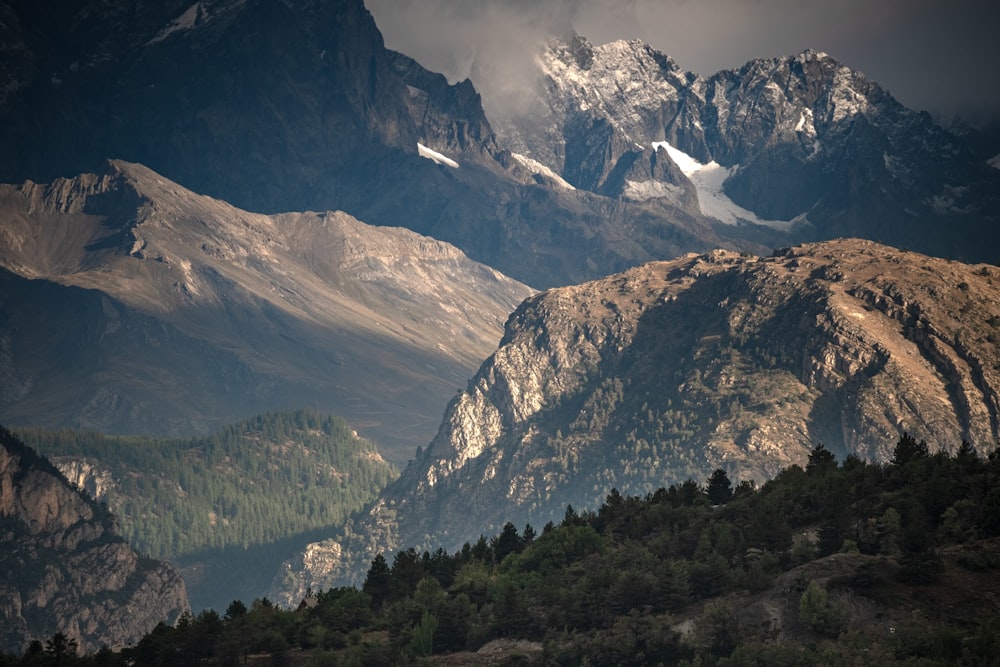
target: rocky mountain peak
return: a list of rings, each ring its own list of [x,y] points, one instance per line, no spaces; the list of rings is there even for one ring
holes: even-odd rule
[[[372,542],[389,551],[401,545],[456,549],[465,541],[499,531],[504,522],[541,524],[561,517],[567,503],[582,509],[599,504],[612,488],[639,495],[690,478],[700,482],[721,466],[734,479],[765,480],[791,464],[804,464],[812,447],[821,442],[837,455],[886,462],[902,432],[926,441],[932,450],[956,451],[963,439],[987,452],[1000,437],[1000,304],[997,267],[936,259],[867,241],[849,239],[797,246],[762,257],[724,250],[648,264],[597,281],[545,291],[525,301],[509,319],[501,345],[448,408],[437,436],[351,531],[363,541],[341,545],[346,553],[361,552],[353,566],[344,557],[330,571],[345,578],[367,565]]]
[[[809,50],[796,55],[752,60],[741,67],[702,77],[684,72],[668,57],[637,41],[592,46],[581,38],[552,42],[538,58],[539,100],[530,113],[496,122],[501,138],[526,157],[543,163],[575,187],[611,197],[666,207],[731,225],[736,235],[749,223],[783,230],[786,241],[852,236],[873,238],[911,249],[964,259],[996,261],[995,253],[984,252],[984,240],[997,236],[991,221],[998,211],[998,176],[958,138],[936,125],[928,114],[906,109],[877,83],[825,53]],[[661,144],[669,147],[662,161],[656,153]],[[672,168],[659,168],[657,161],[674,164]]]
[[[686,74],[668,57],[638,40],[618,41],[595,47],[579,35],[565,40],[551,40],[537,59],[544,97],[540,106],[515,119],[500,119],[504,137],[514,151],[526,154],[559,173],[577,187],[598,191],[607,177],[606,168],[595,174],[576,168],[577,162],[588,162],[589,148],[616,137],[615,159],[621,152],[635,152],[637,145],[655,140],[668,119],[671,109],[662,107],[676,104],[681,93],[688,83]]]

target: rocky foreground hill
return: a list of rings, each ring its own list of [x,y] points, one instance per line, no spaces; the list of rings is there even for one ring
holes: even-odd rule
[[[77,641],[83,651],[93,652],[101,647],[135,643],[160,622],[172,623],[189,608],[183,581],[175,568],[165,563],[140,557],[117,533],[108,510],[75,490],[53,466],[0,427],[0,631],[0,651],[20,654],[31,640],[43,641],[58,633]]]
[[[717,466],[734,479],[765,480],[790,464],[804,464],[811,448],[821,442],[840,458],[850,455],[884,462],[903,431],[927,442],[931,450],[954,451],[964,439],[988,452],[1000,436],[1000,269],[933,258],[861,240],[840,240],[787,248],[765,258],[723,251],[648,264],[595,282],[547,291],[526,300],[508,320],[503,341],[464,390],[452,400],[437,436],[341,540],[318,543],[279,576],[285,589],[357,579],[376,551],[409,546],[454,549],[481,534],[496,534],[505,521],[538,525],[561,517],[567,505],[595,507],[613,487],[633,495],[691,478],[702,483]]]
[[[501,337],[503,320],[532,289],[468,258],[455,247],[399,228],[371,227],[341,212],[306,212],[267,216],[243,211],[221,201],[194,193],[142,166],[114,160],[98,172],[42,184],[0,185],[0,378],[0,415],[10,424],[172,436],[204,434],[248,415],[283,408],[312,407],[346,417],[360,432],[378,442],[389,458],[403,462],[433,435],[440,410]]]

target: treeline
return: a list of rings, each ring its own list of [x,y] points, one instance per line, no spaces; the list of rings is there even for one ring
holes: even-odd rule
[[[77,659],[76,663],[116,665],[244,664],[248,656],[265,654],[271,664],[322,665],[418,664],[429,655],[476,649],[497,638],[517,638],[538,648],[508,655],[508,664],[827,665],[831,664],[990,665],[1000,653],[1000,616],[990,595],[969,594],[978,587],[995,589],[1000,559],[1000,455],[981,458],[965,443],[954,456],[928,453],[926,445],[903,436],[889,465],[873,465],[851,457],[839,464],[823,446],[815,447],[805,468],[791,467],[759,488],[748,482],[734,483],[719,469],[702,486],[692,481],[637,498],[611,493],[597,511],[579,513],[568,507],[561,523],[520,529],[508,523],[499,535],[470,543],[454,554],[407,551],[374,558],[362,588],[347,587],[318,592],[295,610],[279,609],[265,599],[232,602],[223,615],[209,609],[172,627],[160,625],[133,648]],[[764,594],[793,596],[796,618],[779,628],[740,621],[742,608]],[[37,643],[29,656],[7,659],[10,665],[52,664],[43,644]],[[859,612],[863,597],[893,620],[877,623]],[[846,574],[821,580],[807,573],[827,571],[835,563],[847,563]]]
[[[156,558],[174,558],[206,550],[266,544],[313,529],[340,524],[369,501],[398,473],[378,455],[372,443],[358,438],[344,420],[307,410],[264,414],[228,427],[211,437],[186,440],[159,440],[105,435],[91,432],[20,429],[16,434],[46,458],[72,457],[94,463],[96,468],[109,471],[113,482],[102,499],[120,521],[123,536],[140,552]]]

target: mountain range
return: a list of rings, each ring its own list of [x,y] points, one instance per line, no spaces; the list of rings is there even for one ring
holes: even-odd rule
[[[330,256],[338,237],[313,237],[327,216],[292,215],[228,225],[236,209],[273,215],[296,211],[341,211],[381,228],[405,227],[455,245],[468,256],[536,288],[580,283],[651,261],[719,248],[763,254],[798,240],[851,235],[966,261],[996,261],[999,171],[924,114],[905,109],[876,83],[819,52],[766,60],[704,78],[684,71],[667,56],[637,41],[594,46],[579,36],[551,42],[537,57],[541,94],[533,113],[498,120],[494,132],[471,81],[453,84],[388,48],[360,0],[325,3],[268,0],[144,3],[92,0],[50,21],[46,4],[4,0],[0,112],[0,180],[7,182],[0,232],[7,323],[0,334],[4,376],[10,379],[1,415],[13,423],[81,427],[164,436],[197,434],[268,409],[309,406],[342,414],[401,462],[431,438],[444,402],[492,349],[504,317],[530,291],[478,285],[457,275],[420,276],[390,297],[338,291],[337,266],[283,270],[313,260],[310,245]],[[398,281],[419,270],[399,258],[420,253],[374,241],[354,247],[355,277],[371,287],[371,264]],[[25,242],[30,228],[63,241],[66,216],[58,207],[81,206],[101,224],[69,258],[46,256],[60,249]],[[191,224],[170,253],[142,247],[151,229],[146,199],[168,219],[175,211]],[[121,330],[120,353],[99,353],[103,324],[135,309],[143,314]],[[71,327],[40,327],[61,318],[72,302],[90,335],[77,336]],[[441,307],[405,292],[416,290],[428,298],[470,286]],[[157,385],[203,389],[160,392],[146,368],[163,365]],[[292,255],[268,246],[280,231]],[[153,340],[170,362],[147,359]],[[163,326],[173,345],[149,330]],[[73,189],[96,188],[80,200]],[[356,238],[376,238],[366,225]]]
[[[593,46],[580,36],[554,42],[537,58],[541,96],[529,115],[488,120],[472,82],[449,83],[404,55],[389,50],[360,0],[329,3],[225,0],[147,4],[89,1],[57,23],[48,22],[38,5],[7,0],[5,97],[0,104],[0,182],[46,181],[96,171],[109,157],[143,164],[184,186],[256,212],[343,210],[372,225],[403,226],[456,245],[470,256],[534,287],[571,284],[623,270],[642,262],[720,247],[755,252],[806,240],[852,235],[964,261],[994,261],[1000,173],[962,138],[936,126],[929,115],[904,108],[876,83],[820,52],[757,61],[704,78],[683,70],[667,56],[638,41]],[[456,167],[428,160],[420,146],[447,157]],[[680,167],[666,146],[690,160]]]
[[[163,0],[86,0],[68,9],[49,0],[0,0],[0,237],[0,421],[10,425],[82,428],[165,437],[204,434],[255,413],[303,406],[341,415],[406,470],[365,513],[285,564],[270,595],[295,604],[308,588],[358,580],[376,551],[410,546],[455,548],[510,521],[542,522],[561,516],[567,503],[591,507],[613,488],[637,494],[723,468],[735,478],[761,480],[803,459],[818,441],[837,454],[881,460],[903,430],[950,452],[965,438],[983,453],[1000,437],[997,385],[1000,171],[972,133],[958,135],[900,104],[877,83],[817,51],[756,61],[706,77],[682,70],[670,57],[636,40],[594,46],[577,34],[551,41],[536,57],[539,97],[530,112],[488,120],[472,81],[451,82],[387,47],[361,0]]]

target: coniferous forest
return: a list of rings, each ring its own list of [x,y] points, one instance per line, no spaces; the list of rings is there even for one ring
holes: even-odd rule
[[[160,625],[134,647],[74,658],[61,637],[35,642],[24,657],[7,657],[2,665],[229,665],[544,664],[589,665],[993,665],[1000,650],[1000,455],[981,456],[965,442],[956,454],[929,453],[925,444],[904,435],[896,445],[891,463],[878,466],[850,456],[840,463],[821,445],[812,450],[807,467],[792,466],[762,486],[731,479],[720,469],[702,484],[692,480],[639,498],[612,492],[595,512],[567,509],[562,522],[541,527],[506,525],[500,534],[469,543],[456,553],[403,551],[375,557],[362,586],[316,591],[295,610],[279,608],[266,599],[234,600],[223,610],[205,610],[171,627]]]
[[[272,543],[306,531],[341,524],[352,513],[376,497],[380,489],[396,476],[394,468],[383,460],[371,443],[358,437],[344,420],[307,410],[263,414],[228,427],[213,436],[185,441],[116,436],[80,431],[16,430],[18,437],[41,454],[58,461],[65,457],[92,462],[97,470],[111,473],[103,500],[121,522],[122,534],[139,552],[157,559],[174,559],[211,549],[242,548]]]
[[[305,410],[264,414],[227,427],[211,437],[181,440],[110,436],[92,432],[21,429],[16,433],[25,443],[61,465],[71,462],[89,466],[81,486],[108,506],[118,521],[121,533],[139,553],[197,571],[197,582],[188,575],[188,592],[193,608],[218,607],[234,596],[247,596],[266,589],[282,561],[297,549],[323,536],[330,526],[341,526],[349,515],[373,500],[398,471],[382,458],[372,443],[357,436],[343,419]]]

